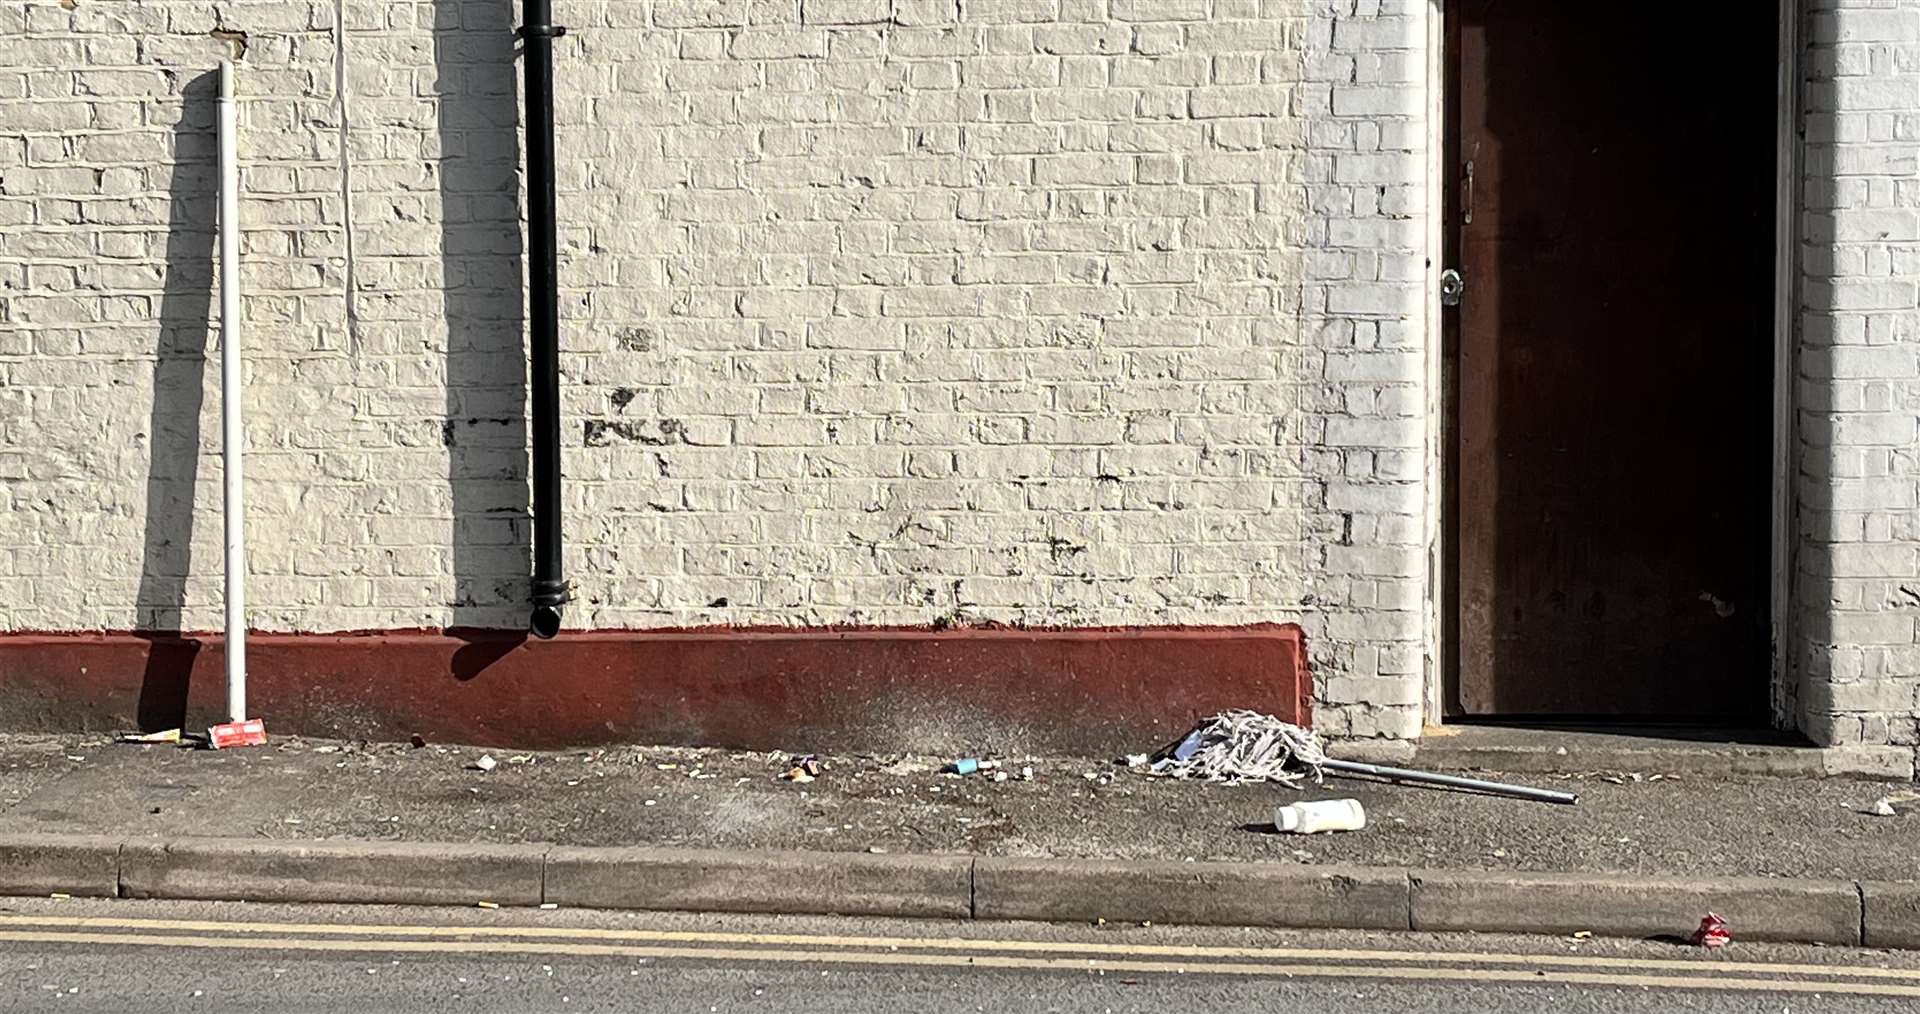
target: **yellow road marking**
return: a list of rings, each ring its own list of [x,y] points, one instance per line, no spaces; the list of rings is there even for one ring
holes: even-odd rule
[[[1920,986],[1860,982],[1678,976],[1484,968],[1421,968],[1339,965],[1153,961],[1114,959],[1034,958],[1017,956],[843,951],[821,953],[756,949],[511,941],[359,940],[69,932],[0,931],[0,941],[246,950],[456,954],[465,953],[632,957],[774,963],[1152,973],[1239,975],[1270,977],[1337,978],[1564,984],[1727,991],[1750,991],[1920,997]]]
[[[1417,963],[1685,971],[1691,973],[1827,976],[1920,981],[1920,969],[1789,963],[1743,962],[1729,958],[1675,959],[1539,954],[1276,947],[1254,947],[960,938],[937,938],[618,929],[587,927],[323,924],[73,916],[0,916],[0,926],[298,934],[329,936],[620,941],[672,944],[709,944],[778,947],[1063,954],[1121,957]]]

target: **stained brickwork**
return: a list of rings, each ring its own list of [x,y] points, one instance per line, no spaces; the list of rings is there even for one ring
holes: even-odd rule
[[[1333,732],[1407,734],[1418,727],[1421,579],[1419,344],[1421,5],[1279,0],[561,0],[559,68],[568,562],[581,594],[575,626],[1003,622],[1055,625],[1306,622]],[[9,522],[0,534],[0,629],[24,630],[218,625],[218,376],[212,367],[212,66],[240,55],[245,143],[252,594],[258,626],[296,631],[522,623],[527,517],[514,6],[506,0],[368,3],[48,0],[0,9],[0,321]]]

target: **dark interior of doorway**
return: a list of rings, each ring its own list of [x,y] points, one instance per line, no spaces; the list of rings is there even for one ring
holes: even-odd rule
[[[1768,695],[1773,275],[1777,23],[1772,5],[1538,4],[1496,0],[1449,0],[1446,11],[1446,265],[1460,265],[1466,153],[1462,147],[1463,33],[1477,32],[1480,121],[1506,133],[1493,157],[1513,160],[1505,179],[1538,200],[1555,185],[1565,186],[1563,218],[1528,222],[1536,246],[1504,286],[1469,277],[1467,298],[1491,290],[1505,339],[1524,343],[1545,309],[1601,305],[1617,323],[1599,330],[1576,308],[1566,338],[1589,343],[1592,390],[1568,401],[1543,382],[1513,417],[1501,417],[1525,467],[1496,469],[1498,482],[1463,493],[1461,315],[1445,314],[1447,592],[1445,709],[1450,720],[1763,728]],[[1461,523],[1469,511],[1501,532],[1509,575],[1527,559],[1609,587],[1532,591],[1532,602],[1502,601],[1475,622],[1508,652],[1492,659],[1501,686],[1463,695]],[[1722,609],[1719,602],[1623,582],[1614,560],[1643,551],[1660,567],[1659,538],[1690,510],[1711,512],[1700,532],[1725,534],[1734,548],[1713,563],[1741,592],[1716,641],[1696,635],[1701,622],[1684,609]],[[1576,502],[1539,493],[1556,482],[1588,496],[1589,560],[1567,561],[1543,550],[1542,515]],[[1541,637],[1557,628],[1537,620],[1551,593],[1571,601],[1569,615],[1602,599],[1603,649],[1590,637]],[[1686,337],[1713,328],[1751,336],[1752,350],[1727,357]],[[1543,145],[1591,144],[1595,160],[1628,170],[1607,174],[1582,166],[1571,147],[1554,156]],[[1689,456],[1716,469],[1713,490],[1686,485]],[[1676,300],[1673,271],[1695,266],[1691,302]],[[1478,149],[1481,214],[1489,204],[1487,151]],[[1689,370],[1700,384],[1695,400],[1672,396]],[[1570,457],[1559,474],[1539,449],[1549,444]],[[1645,280],[1652,296],[1632,302],[1634,278]],[[1706,207],[1732,209],[1712,223],[1700,218]],[[1682,504],[1686,496],[1718,497],[1713,503]]]

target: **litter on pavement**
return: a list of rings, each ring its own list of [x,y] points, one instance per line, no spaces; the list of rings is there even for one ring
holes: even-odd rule
[[[1309,777],[1318,784],[1326,758],[1312,731],[1253,711],[1237,710],[1215,715],[1154,756],[1146,766],[1155,775],[1231,783],[1274,781],[1299,789]],[[1289,772],[1289,764],[1301,770]]]
[[[483,754],[475,761],[469,765],[470,769],[486,772],[493,770],[497,765],[497,761],[489,754]]]
[[[1325,773],[1353,775],[1463,789],[1543,802],[1574,804],[1578,797],[1572,793],[1330,758],[1326,756],[1313,731],[1257,712],[1238,710],[1219,713],[1199,724],[1183,738],[1159,751],[1145,768],[1150,774],[1233,784],[1271,780],[1298,789],[1309,779],[1320,784]]]
[[[177,728],[148,733],[123,733],[116,738],[118,742],[126,743],[147,744],[179,743],[182,738],[182,730]]]
[[[1691,936],[1691,942],[1698,946],[1710,949],[1722,948],[1731,942],[1732,936],[1729,927],[1723,918],[1712,912],[1708,912],[1702,919],[1698,927]]]
[[[264,745],[267,741],[263,720],[255,718],[212,726],[208,731],[208,744],[213,749],[225,749],[244,746]]]
[[[1360,830],[1365,827],[1366,818],[1363,806],[1358,800],[1348,798],[1298,802],[1276,807],[1273,826],[1281,833],[1310,834],[1323,832]]]
[[[792,755],[787,762],[787,769],[781,777],[786,780],[797,782],[811,782],[821,774],[822,767],[816,755]]]
[[[1896,808],[1896,804],[1910,803],[1920,799],[1920,792],[1907,791],[1895,793],[1880,797],[1869,808],[1868,813],[1877,816],[1896,816],[1900,813]]]

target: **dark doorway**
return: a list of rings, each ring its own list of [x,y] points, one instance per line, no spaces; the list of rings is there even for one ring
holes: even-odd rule
[[[1448,260],[1465,278],[1461,305],[1446,311],[1452,444],[1448,488],[1455,666],[1448,704],[1454,715],[1626,718],[1739,724],[1765,719],[1767,679],[1777,22],[1773,4],[1541,3],[1519,0],[1452,0],[1447,7]]]

